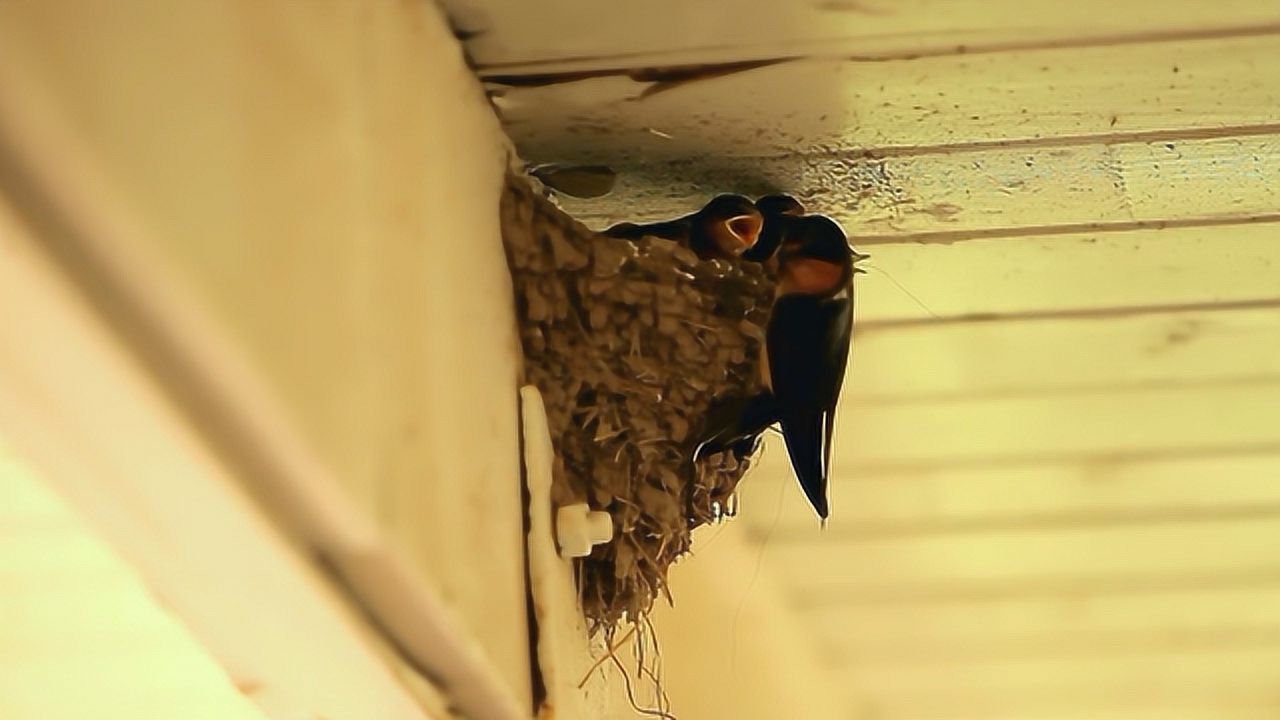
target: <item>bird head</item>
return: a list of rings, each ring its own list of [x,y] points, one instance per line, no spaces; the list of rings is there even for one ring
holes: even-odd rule
[[[754,262],[763,263],[771,274],[776,273],[778,267],[774,257],[792,219],[802,217],[806,209],[799,201],[788,195],[778,194],[764,196],[755,201],[755,206],[764,217],[764,224],[757,244],[742,255],[742,259]]]
[[[712,199],[697,215],[696,222],[698,226],[695,231],[705,233],[720,252],[726,257],[737,258],[756,244],[764,224],[764,216],[749,199],[739,195],[721,195]]]
[[[799,217],[804,215],[805,207],[795,198],[789,195],[781,194],[762,196],[755,203],[755,207],[767,218],[771,216],[788,216]]]
[[[848,243],[847,236],[836,222],[824,216],[813,215],[800,218],[791,223],[778,251],[780,289],[784,294],[795,293],[818,295],[836,294],[847,283],[853,272],[854,254]]]

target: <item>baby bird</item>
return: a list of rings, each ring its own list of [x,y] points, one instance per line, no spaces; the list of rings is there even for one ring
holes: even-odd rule
[[[737,258],[756,245],[765,222],[764,216],[750,200],[741,195],[718,195],[695,213],[669,221],[647,224],[622,223],[611,227],[602,233],[607,236],[628,239],[637,239],[644,236],[654,236],[675,241],[691,249],[703,260],[715,258],[732,260]]]

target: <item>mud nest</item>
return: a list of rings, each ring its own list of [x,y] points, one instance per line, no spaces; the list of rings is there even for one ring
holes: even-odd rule
[[[734,513],[734,491],[749,462],[750,453],[718,452],[695,463],[691,459],[709,407],[719,398],[741,397],[760,392],[759,365],[774,283],[757,264],[699,260],[693,252],[665,239],[621,240],[598,235],[564,213],[544,198],[521,176],[507,179],[501,210],[502,230],[513,281],[526,378],[542,393],[557,457],[552,500],[557,506],[581,501],[612,514],[615,532],[612,542],[597,546],[577,567],[581,597],[592,631],[611,633],[621,619],[636,622],[645,616],[660,593],[671,599],[666,583],[669,565],[689,550],[692,530]]]

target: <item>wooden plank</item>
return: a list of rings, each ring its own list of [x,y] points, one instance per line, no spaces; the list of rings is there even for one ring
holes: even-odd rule
[[[1072,659],[950,665],[945,663],[911,668],[867,665],[848,668],[846,686],[853,704],[876,708],[885,718],[1020,718],[1048,716],[1093,717],[1096,711],[1133,711],[1141,717],[1141,710],[1192,707],[1206,711],[1201,717],[1238,717],[1258,717],[1259,708],[1270,708],[1272,718],[1279,706],[1273,689],[1280,673],[1280,648],[1264,649],[1238,649],[1209,653],[1164,654],[1136,653],[1131,656],[1095,659],[1085,664]]]
[[[1144,223],[1209,222],[1280,215],[1280,200],[1274,179],[1280,175],[1280,134],[1269,134],[1160,142],[1100,142],[1058,147],[981,148],[869,160],[886,179],[885,191],[866,197],[856,208],[839,208],[834,215],[848,227],[856,245],[925,240],[956,242],[970,237],[1003,236],[1014,238],[1065,233],[1059,229],[1093,225],[1101,230],[1138,228]]]
[[[1013,0],[931,0],[835,2],[811,2],[785,5],[713,2],[694,6],[674,0],[607,9],[590,2],[563,0],[532,8],[521,2],[503,2],[480,9],[456,0],[446,4],[463,29],[481,32],[467,47],[488,72],[538,72],[710,62],[795,54],[840,53],[879,58],[946,52],[983,52],[1007,47],[1079,45],[1104,42],[1140,42],[1173,34],[1222,34],[1258,31],[1280,21],[1276,9],[1246,0],[1231,0],[1215,5],[1186,3],[1173,12],[1156,2],[1134,2],[1118,7],[1099,0],[1087,0],[1070,8],[1045,0],[1018,3]]]
[[[838,211],[863,249],[872,252],[871,274],[859,280],[859,319],[865,324],[890,319],[1033,311],[1061,307],[1091,309],[1149,304],[1276,298],[1273,264],[1280,261],[1280,223],[1227,226],[1212,223],[1280,216],[1280,197],[1271,178],[1280,177],[1280,142],[1276,136],[1173,143],[1142,143],[1028,151],[989,151],[885,160],[883,172],[894,179],[892,190],[872,196],[854,211]],[[877,244],[915,240],[945,244],[927,247]],[[1142,228],[1167,223],[1176,227]]]
[[[1280,301],[1280,288],[1274,280],[1280,260],[1280,222],[1232,227],[1193,227],[1139,230],[1121,233],[1087,233],[1048,237],[1022,237],[1005,240],[977,240],[958,244],[863,247],[872,254],[869,273],[856,279],[857,321],[865,332],[882,323],[959,321],[1070,311],[1120,315],[1137,308],[1166,306],[1172,310],[1235,302]]]
[[[1274,452],[1202,458],[1152,459],[1112,463],[1066,462],[1059,464],[977,468],[947,468],[945,464],[914,473],[877,475],[841,475],[834,478],[832,493],[841,499],[839,515],[832,530],[823,533],[809,508],[793,496],[777,510],[779,494],[799,492],[790,470],[779,462],[786,450],[771,440],[766,468],[754,470],[741,488],[741,519],[759,540],[768,534],[770,544],[789,542],[828,542],[837,537],[904,537],[916,535],[969,534],[993,529],[1091,527],[1252,516],[1264,513],[1280,514],[1280,446]]]
[[[804,614],[826,657],[836,663],[915,663],[992,661],[1028,657],[1088,657],[1160,650],[1170,651],[1220,648],[1252,643],[1276,645],[1280,628],[1280,582],[1271,586],[1056,598],[1008,598],[924,605],[908,604],[871,604],[848,607],[810,607]]]
[[[808,168],[807,184],[830,188],[852,179],[876,180],[847,164],[864,153],[901,155],[958,151],[1013,144],[1060,146],[1064,137],[1074,144],[1178,140],[1180,130],[1191,139],[1209,133],[1230,136],[1242,128],[1280,124],[1276,87],[1280,70],[1266,62],[1280,46],[1279,35],[1244,38],[1026,51],[987,55],[922,58],[871,63],[842,60],[804,60],[708,78],[640,97],[647,84],[609,77],[556,85],[507,89],[503,95],[502,112],[512,134],[531,160],[672,158],[714,147],[716,158],[769,158],[771,164],[786,162],[783,153],[797,153],[826,162],[808,167],[801,156],[793,158],[791,168]],[[820,198],[821,187],[789,188]],[[564,150],[565,158],[541,157],[552,148]]]
[[[1197,385],[1264,384],[1272,381],[1280,365],[1280,314],[1273,310],[1175,313],[1145,316],[1033,322],[920,326],[856,334],[843,396],[849,409],[880,405],[958,402],[990,396],[1009,396],[1038,393],[1059,395],[1095,392],[1132,393]]]
[[[1035,583],[1048,576],[1107,578],[1121,582],[1141,575],[1194,575],[1198,573],[1250,572],[1263,568],[1280,568],[1280,547],[1273,541],[1280,529],[1280,516],[1195,522],[1173,522],[1146,525],[1073,528],[995,530],[973,534],[852,540],[835,538],[823,543],[779,543],[769,547],[767,566],[787,579],[796,593],[841,591],[855,596],[861,587],[879,593],[890,587],[947,586],[963,587],[967,583],[997,583],[1014,590],[1019,582]]]
[[[1279,92],[1273,82],[1280,70],[1254,64],[1280,44],[1280,37],[1264,37],[1051,50],[907,61],[883,74],[854,67],[842,74],[845,102],[865,121],[842,138],[845,148],[934,146],[969,143],[1181,129],[1268,124],[1280,121],[1274,102]]]
[[[1145,390],[1118,393],[1109,388],[1071,393],[978,396],[951,401],[855,406],[844,408],[837,424],[832,525],[826,536],[968,533],[989,527],[1090,526],[1274,513],[1276,497],[1270,493],[1280,456],[1280,383],[1250,384]],[[744,486],[744,513],[760,531],[770,535],[781,526],[783,538],[818,540],[814,520],[798,497],[783,444],[771,437]],[[1218,503],[1206,504],[1208,493],[1198,485],[1206,477],[1218,477],[1231,474]]]
[[[924,683],[909,688],[911,682],[923,680],[921,674],[905,673],[899,675],[860,668],[849,670],[845,684],[853,709],[889,720],[992,720],[1128,718],[1159,720],[1183,720],[1211,718],[1238,720],[1274,718],[1278,707],[1274,692],[1276,652],[1240,651],[1188,657],[1159,655],[1128,658],[1104,664],[1005,664],[970,672],[969,667],[947,668],[956,681],[943,687]],[[1008,672],[1019,680],[996,684],[985,682]]]
[[[925,58],[865,64],[835,60],[795,62],[690,83],[639,99],[645,85],[618,78],[604,78],[557,86],[509,89],[501,99],[504,121],[525,156],[532,161],[601,162],[621,171],[620,183],[612,196],[593,200],[566,200],[565,207],[590,223],[604,224],[630,216],[640,219],[668,216],[699,204],[709,192],[786,190],[808,198],[815,209],[835,214],[849,206],[893,205],[895,182],[927,183],[929,174],[887,172],[862,160],[865,152],[898,157],[1007,149],[1010,163],[1017,163],[1018,150],[1045,149],[1024,181],[1052,173],[1065,144],[1097,147],[1064,161],[1084,163],[1090,152],[1107,168],[1115,168],[1116,158],[1105,158],[1105,145],[1152,143],[1157,157],[1166,143],[1274,133],[1280,128],[1280,69],[1268,61],[1280,50],[1280,35],[1247,38],[1029,51],[988,55]],[[914,207],[946,218],[946,204],[916,198]],[[1140,147],[1125,162],[1144,163]],[[999,191],[988,179],[977,185]]]
[[[1196,626],[1190,621],[1167,627],[1102,631],[1072,630],[1056,633],[1050,625],[1033,637],[974,637],[955,644],[905,641],[888,646],[871,645],[859,642],[845,643],[829,638],[822,642],[825,659],[837,667],[857,666],[906,667],[946,665],[957,666],[1025,661],[1055,660],[1089,662],[1096,659],[1123,656],[1213,652],[1242,649],[1280,649],[1280,624],[1273,615],[1259,626],[1230,621],[1208,626]]]
[[[836,427],[838,444],[851,450],[834,463],[837,474],[873,473],[917,463],[983,464],[993,458],[1021,460],[1040,458],[1047,461],[1078,454],[1112,455],[1119,459],[1176,450],[1183,456],[1192,451],[1211,454],[1214,448],[1273,447],[1280,439],[1280,384],[1245,387],[1192,388],[1116,394],[1105,391],[1083,392],[1075,395],[998,397],[929,405],[889,405],[861,408],[841,414]]]

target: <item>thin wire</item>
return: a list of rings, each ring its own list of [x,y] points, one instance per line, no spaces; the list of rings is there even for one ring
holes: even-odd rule
[[[862,266],[876,271],[881,274],[906,295],[935,319],[940,319],[940,316],[930,308],[914,294],[894,278],[886,271],[879,267],[868,263]]]

